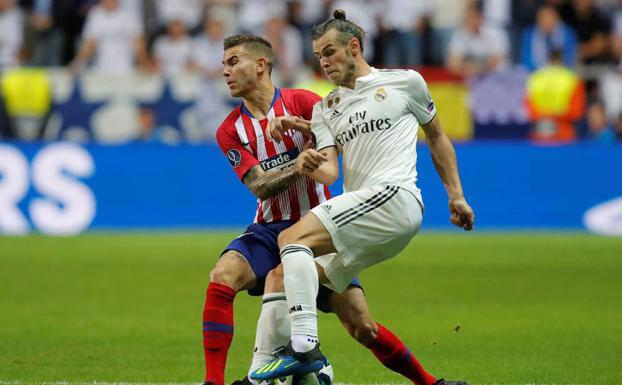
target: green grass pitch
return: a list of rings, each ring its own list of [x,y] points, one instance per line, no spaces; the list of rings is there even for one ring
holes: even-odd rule
[[[541,234],[471,234],[423,232],[397,257],[367,271],[361,276],[374,318],[398,334],[431,372],[449,378],[467,379],[473,384],[622,384],[622,239],[604,238],[577,233]],[[92,234],[71,238],[49,238],[38,236],[19,238],[0,237],[0,383],[33,384],[52,382],[200,383],[203,373],[201,334],[201,315],[209,270],[234,233],[151,234]],[[331,359],[339,383],[376,384],[407,382],[382,367],[368,351],[349,338],[334,316],[320,315],[320,333],[326,355]],[[245,374],[251,353],[257,316],[261,305],[259,299],[240,293],[235,302],[235,336],[229,358],[227,378],[230,382]]]

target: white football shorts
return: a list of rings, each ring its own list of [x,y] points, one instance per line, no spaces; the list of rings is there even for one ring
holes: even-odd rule
[[[325,285],[338,292],[344,291],[355,276],[368,267],[393,257],[403,250],[420,228],[423,215],[422,204],[414,193],[398,186],[376,186],[346,193],[334,197],[312,209],[312,213],[318,217],[330,234],[337,252],[317,257],[315,261],[324,268],[326,275],[331,282]]]

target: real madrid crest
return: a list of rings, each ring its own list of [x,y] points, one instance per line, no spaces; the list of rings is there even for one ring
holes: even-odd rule
[[[385,100],[387,96],[387,92],[385,91],[384,87],[381,87],[377,89],[376,92],[375,97],[374,95],[375,100],[379,102]]]

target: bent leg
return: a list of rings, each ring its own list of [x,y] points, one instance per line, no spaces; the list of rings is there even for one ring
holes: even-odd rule
[[[281,249],[290,244],[301,244],[311,249],[315,255],[321,255],[335,252],[330,233],[316,215],[311,212],[305,215],[301,220],[279,234],[278,239],[278,244]]]
[[[373,320],[363,293],[362,289],[358,287],[350,287],[342,293],[332,293],[330,300],[333,310],[351,336],[369,349],[384,366],[402,375],[418,385],[432,385],[437,380],[423,368],[419,362],[400,339],[382,325]]]
[[[206,372],[206,381],[215,385],[224,385],[224,375],[227,355],[233,336],[233,302],[237,292],[246,289],[252,288],[256,283],[256,277],[250,265],[244,256],[237,251],[229,250],[223,254],[210,274],[210,283],[207,290],[206,299],[203,312],[203,341]]]
[[[319,288],[318,266],[314,259],[314,253],[328,253],[334,250],[330,235],[318,218],[311,214],[307,214],[300,221],[281,233],[278,238],[278,242],[281,249],[281,261],[284,273],[284,283],[291,326],[291,337],[293,349],[298,352],[307,352],[311,350],[317,345],[318,340],[316,298]]]

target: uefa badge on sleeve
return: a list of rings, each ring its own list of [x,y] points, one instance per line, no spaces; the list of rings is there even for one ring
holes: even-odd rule
[[[240,152],[236,149],[231,149],[227,151],[227,157],[229,161],[234,168],[237,168],[240,164],[241,160],[241,156]]]
[[[430,102],[427,107],[427,111],[431,113],[434,111],[435,107],[434,102]]]

